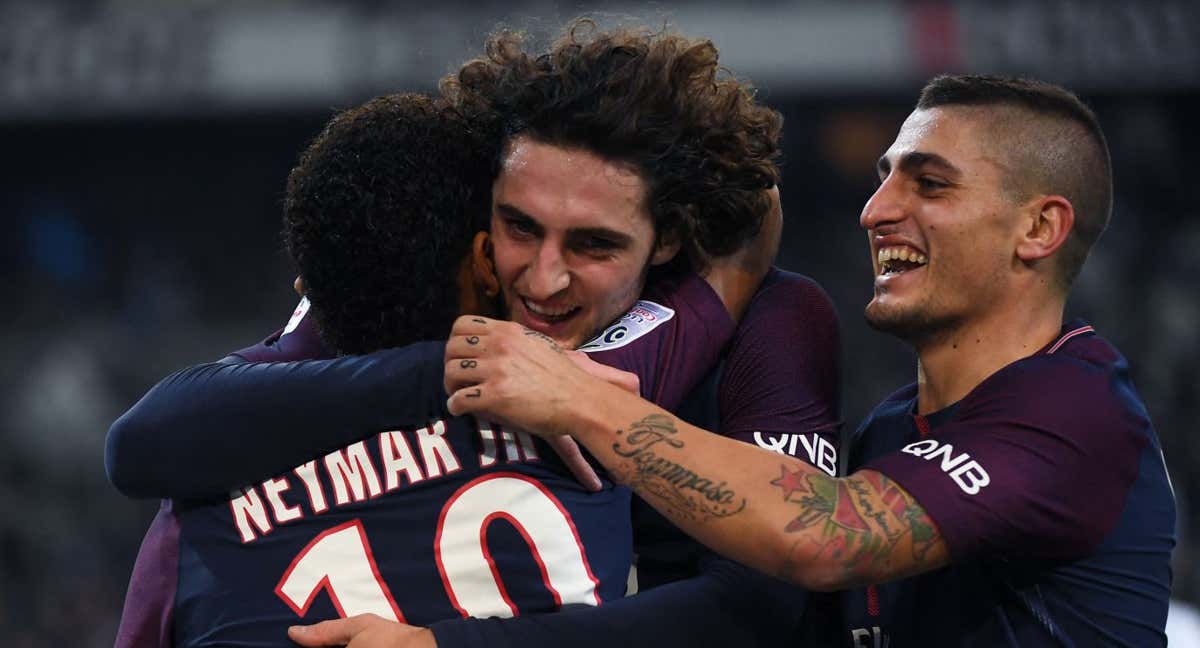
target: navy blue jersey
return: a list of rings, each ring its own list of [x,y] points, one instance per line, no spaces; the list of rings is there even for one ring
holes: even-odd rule
[[[367,612],[416,624],[470,615],[503,617],[576,605],[595,605],[623,594],[631,555],[628,490],[607,484],[602,493],[586,494],[542,442],[470,419],[446,417],[441,373],[443,344],[427,343],[360,357],[306,363],[211,365],[186,370],[164,380],[114,426],[107,447],[110,476],[127,492],[190,498],[159,517],[172,532],[154,535],[178,544],[174,606],[163,607],[149,588],[129,586],[143,598],[126,605],[118,646],[157,646],[158,629],[173,624],[176,645],[283,645],[288,624]],[[643,392],[670,406],[698,381],[733,332],[733,323],[714,293],[701,279],[693,276],[660,284],[651,293],[663,303],[641,302],[589,349],[598,360],[638,372]],[[280,475],[243,487],[224,499],[197,499],[195,495],[276,464],[264,455],[296,456],[285,446],[291,429],[306,458],[327,442],[312,439],[313,428],[343,444]],[[303,311],[299,320],[259,345],[235,354],[241,360],[289,360],[321,350],[288,341],[305,337]],[[340,392],[355,393],[375,414],[356,421],[352,432],[337,429],[338,415],[297,406]],[[138,564],[177,552],[148,536]],[[421,421],[418,425],[388,427],[363,440],[361,429],[386,421]],[[230,445],[250,451],[252,456],[229,461]],[[303,410],[303,421],[285,412]],[[282,380],[290,391],[271,388]]]
[[[457,616],[504,617],[578,604],[594,605],[623,595],[631,551],[627,490],[610,486],[599,493],[585,493],[548,447],[527,435],[446,415],[417,428],[388,430],[305,463],[288,473],[242,488],[223,504],[179,505],[179,578],[175,600],[176,636],[180,646],[280,644],[282,629],[299,621],[367,613],[420,625]],[[442,406],[446,399],[439,383],[422,392],[403,395],[416,411]],[[443,364],[442,344],[428,344],[428,362]]]
[[[1164,627],[1171,583],[1170,554],[1175,542],[1175,505],[1157,437],[1129,377],[1126,360],[1087,325],[1078,321],[1065,326],[1059,339],[1038,353],[1011,364],[986,379],[959,403],[929,416],[915,416],[916,385],[901,390],[882,403],[859,429],[850,458],[852,469],[874,469],[895,481],[913,496],[935,521],[951,555],[951,566],[915,577],[845,594],[843,642],[853,646],[1152,646],[1165,644]]]

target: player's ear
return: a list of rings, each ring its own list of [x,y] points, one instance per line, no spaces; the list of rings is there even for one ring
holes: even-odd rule
[[[480,231],[474,237],[472,247],[472,272],[474,281],[484,292],[489,297],[496,297],[499,293],[499,282],[495,272],[492,246],[489,233],[485,231]]]
[[[297,276],[294,281],[293,287],[298,296],[302,297],[306,296],[306,285],[302,276]]]
[[[1022,208],[1021,229],[1016,248],[1017,257],[1028,264],[1050,256],[1061,248],[1069,236],[1074,224],[1074,214],[1073,207],[1067,198],[1057,195],[1045,195],[1035,199]]]
[[[661,233],[657,238],[653,252],[650,261],[650,265],[660,265],[669,262],[674,258],[681,248],[682,242],[678,232]]]

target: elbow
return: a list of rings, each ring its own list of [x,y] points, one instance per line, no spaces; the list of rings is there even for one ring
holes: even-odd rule
[[[853,579],[835,564],[829,561],[820,561],[798,568],[794,567],[787,580],[802,587],[807,590],[813,592],[825,593],[841,591],[853,587],[854,583]]]
[[[133,498],[145,498],[150,497],[138,459],[133,451],[138,445],[136,440],[140,437],[141,425],[133,410],[130,410],[115,421],[110,428],[106,437],[104,458],[105,470],[110,483],[123,495]]]
[[[803,586],[809,591],[825,593],[841,591],[853,587],[853,582],[837,569],[827,565],[815,569],[808,576]]]
[[[770,571],[779,579],[801,587],[810,592],[834,592],[844,590],[855,585],[853,576],[841,562],[831,557],[825,547],[818,544],[798,540],[794,535],[779,537],[774,554],[777,558]]]

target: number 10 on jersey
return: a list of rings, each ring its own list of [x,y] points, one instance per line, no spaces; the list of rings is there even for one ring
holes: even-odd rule
[[[442,508],[435,536],[435,558],[449,601],[463,616],[486,617],[512,617],[520,612],[507,593],[485,541],[488,524],[500,518],[509,522],[522,536],[540,570],[544,584],[558,606],[576,603],[598,605],[597,582],[591,570],[574,524],[559,500],[535,479],[518,473],[502,472],[480,476],[458,489]],[[295,557],[276,587],[276,594],[302,618],[321,591],[326,591],[342,618],[370,612],[386,619],[403,622],[405,618],[380,572],[361,520],[355,519],[321,532]]]

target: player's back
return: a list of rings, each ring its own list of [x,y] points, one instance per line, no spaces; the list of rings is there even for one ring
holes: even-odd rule
[[[178,592],[175,599],[176,641],[179,646],[242,646],[287,645],[286,628],[302,620],[316,620],[369,612],[419,625],[457,616],[505,616],[551,610],[570,604],[594,605],[623,594],[631,557],[628,490],[607,484],[601,493],[586,493],[547,446],[525,434],[446,415],[415,429],[389,430],[318,457],[285,474],[238,490],[228,501],[181,504],[177,510],[181,526]],[[441,409],[444,396],[438,383],[425,394],[405,394],[418,407]],[[430,362],[441,362],[441,344],[430,344]]]

